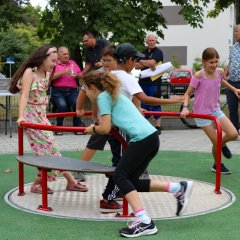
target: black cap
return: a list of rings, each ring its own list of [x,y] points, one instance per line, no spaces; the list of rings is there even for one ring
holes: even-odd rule
[[[124,58],[133,57],[144,58],[145,56],[145,55],[139,52],[137,52],[137,51],[131,44],[127,43],[121,43],[123,44],[118,45],[116,49],[116,54],[118,58]]]

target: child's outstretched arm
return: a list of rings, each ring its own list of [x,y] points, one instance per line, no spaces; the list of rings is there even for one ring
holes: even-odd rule
[[[85,90],[81,89],[80,90],[76,103],[76,110],[77,116],[81,117],[84,116],[84,105],[86,98],[86,94]]]
[[[180,117],[182,118],[186,118],[186,117],[189,113],[189,109],[188,111],[189,105],[189,101],[190,97],[193,92],[193,88],[190,86],[189,86],[186,91],[184,95],[184,99],[182,111],[181,110]]]
[[[148,96],[143,92],[140,92],[133,95],[142,102],[147,105],[151,105],[156,106],[166,104],[174,104],[183,102],[184,98],[184,96],[174,96],[169,99],[164,99]]]
[[[102,116],[101,117],[100,124],[98,125],[90,124],[92,125],[88,126],[84,132],[86,134],[108,134],[111,130],[112,126],[111,121],[111,116],[110,114],[106,114]]]

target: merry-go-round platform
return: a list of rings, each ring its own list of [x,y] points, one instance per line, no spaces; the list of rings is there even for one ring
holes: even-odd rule
[[[21,196],[18,196],[18,188],[15,188],[6,193],[5,200],[11,206],[20,210],[35,214],[45,215],[45,216],[61,218],[84,220],[119,221],[125,221],[131,218],[122,218],[116,217],[116,213],[101,213],[99,207],[99,202],[102,197],[101,195],[107,182],[107,178],[102,174],[88,174],[86,183],[89,188],[89,192],[78,192],[66,191],[66,180],[60,176],[57,181],[48,183],[49,187],[54,190],[54,194],[48,194],[48,205],[54,211],[46,211],[38,210],[38,206],[41,205],[42,199],[41,194],[35,194],[30,192],[31,183],[25,184],[24,187],[25,195]],[[146,210],[152,219],[159,220],[183,218],[206,214],[217,211],[223,210],[235,202],[235,195],[227,189],[221,187],[221,194],[216,194],[214,191],[214,184],[195,180],[193,180],[194,184],[190,202],[185,212],[179,217],[175,216],[176,210],[176,200],[172,193],[140,193]],[[170,176],[151,175],[151,178],[165,181],[178,182],[187,179]],[[132,211],[129,206],[129,214]]]

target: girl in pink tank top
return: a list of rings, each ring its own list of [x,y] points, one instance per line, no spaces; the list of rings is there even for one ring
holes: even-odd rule
[[[180,117],[185,118],[189,113],[189,100],[192,93],[194,92],[195,96],[193,106],[193,113],[210,115],[214,116],[220,120],[221,125],[223,133],[222,144],[222,151],[223,155],[227,158],[231,158],[232,154],[226,144],[227,142],[235,140],[239,136],[237,131],[229,119],[225,115],[222,111],[219,104],[220,90],[221,84],[228,88],[232,91],[240,98],[240,90],[236,89],[223,79],[224,72],[224,68],[218,68],[219,59],[219,55],[217,51],[213,48],[208,48],[203,51],[202,58],[203,69],[195,73],[185,94],[185,98],[183,108],[180,114]],[[210,140],[212,144],[212,152],[214,159],[216,161],[217,135],[214,125],[212,121],[207,119],[201,119],[197,118],[195,119],[197,126],[202,128]],[[229,174],[232,172],[225,167],[222,162],[221,169],[221,174]],[[216,173],[216,167],[215,161],[211,170]]]

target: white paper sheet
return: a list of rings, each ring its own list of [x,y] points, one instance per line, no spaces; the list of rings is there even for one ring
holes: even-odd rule
[[[172,62],[168,62],[164,63],[155,67],[157,68],[153,71],[152,72],[151,68],[146,69],[140,72],[140,78],[152,77],[167,71],[171,69],[173,67],[171,63]]]

